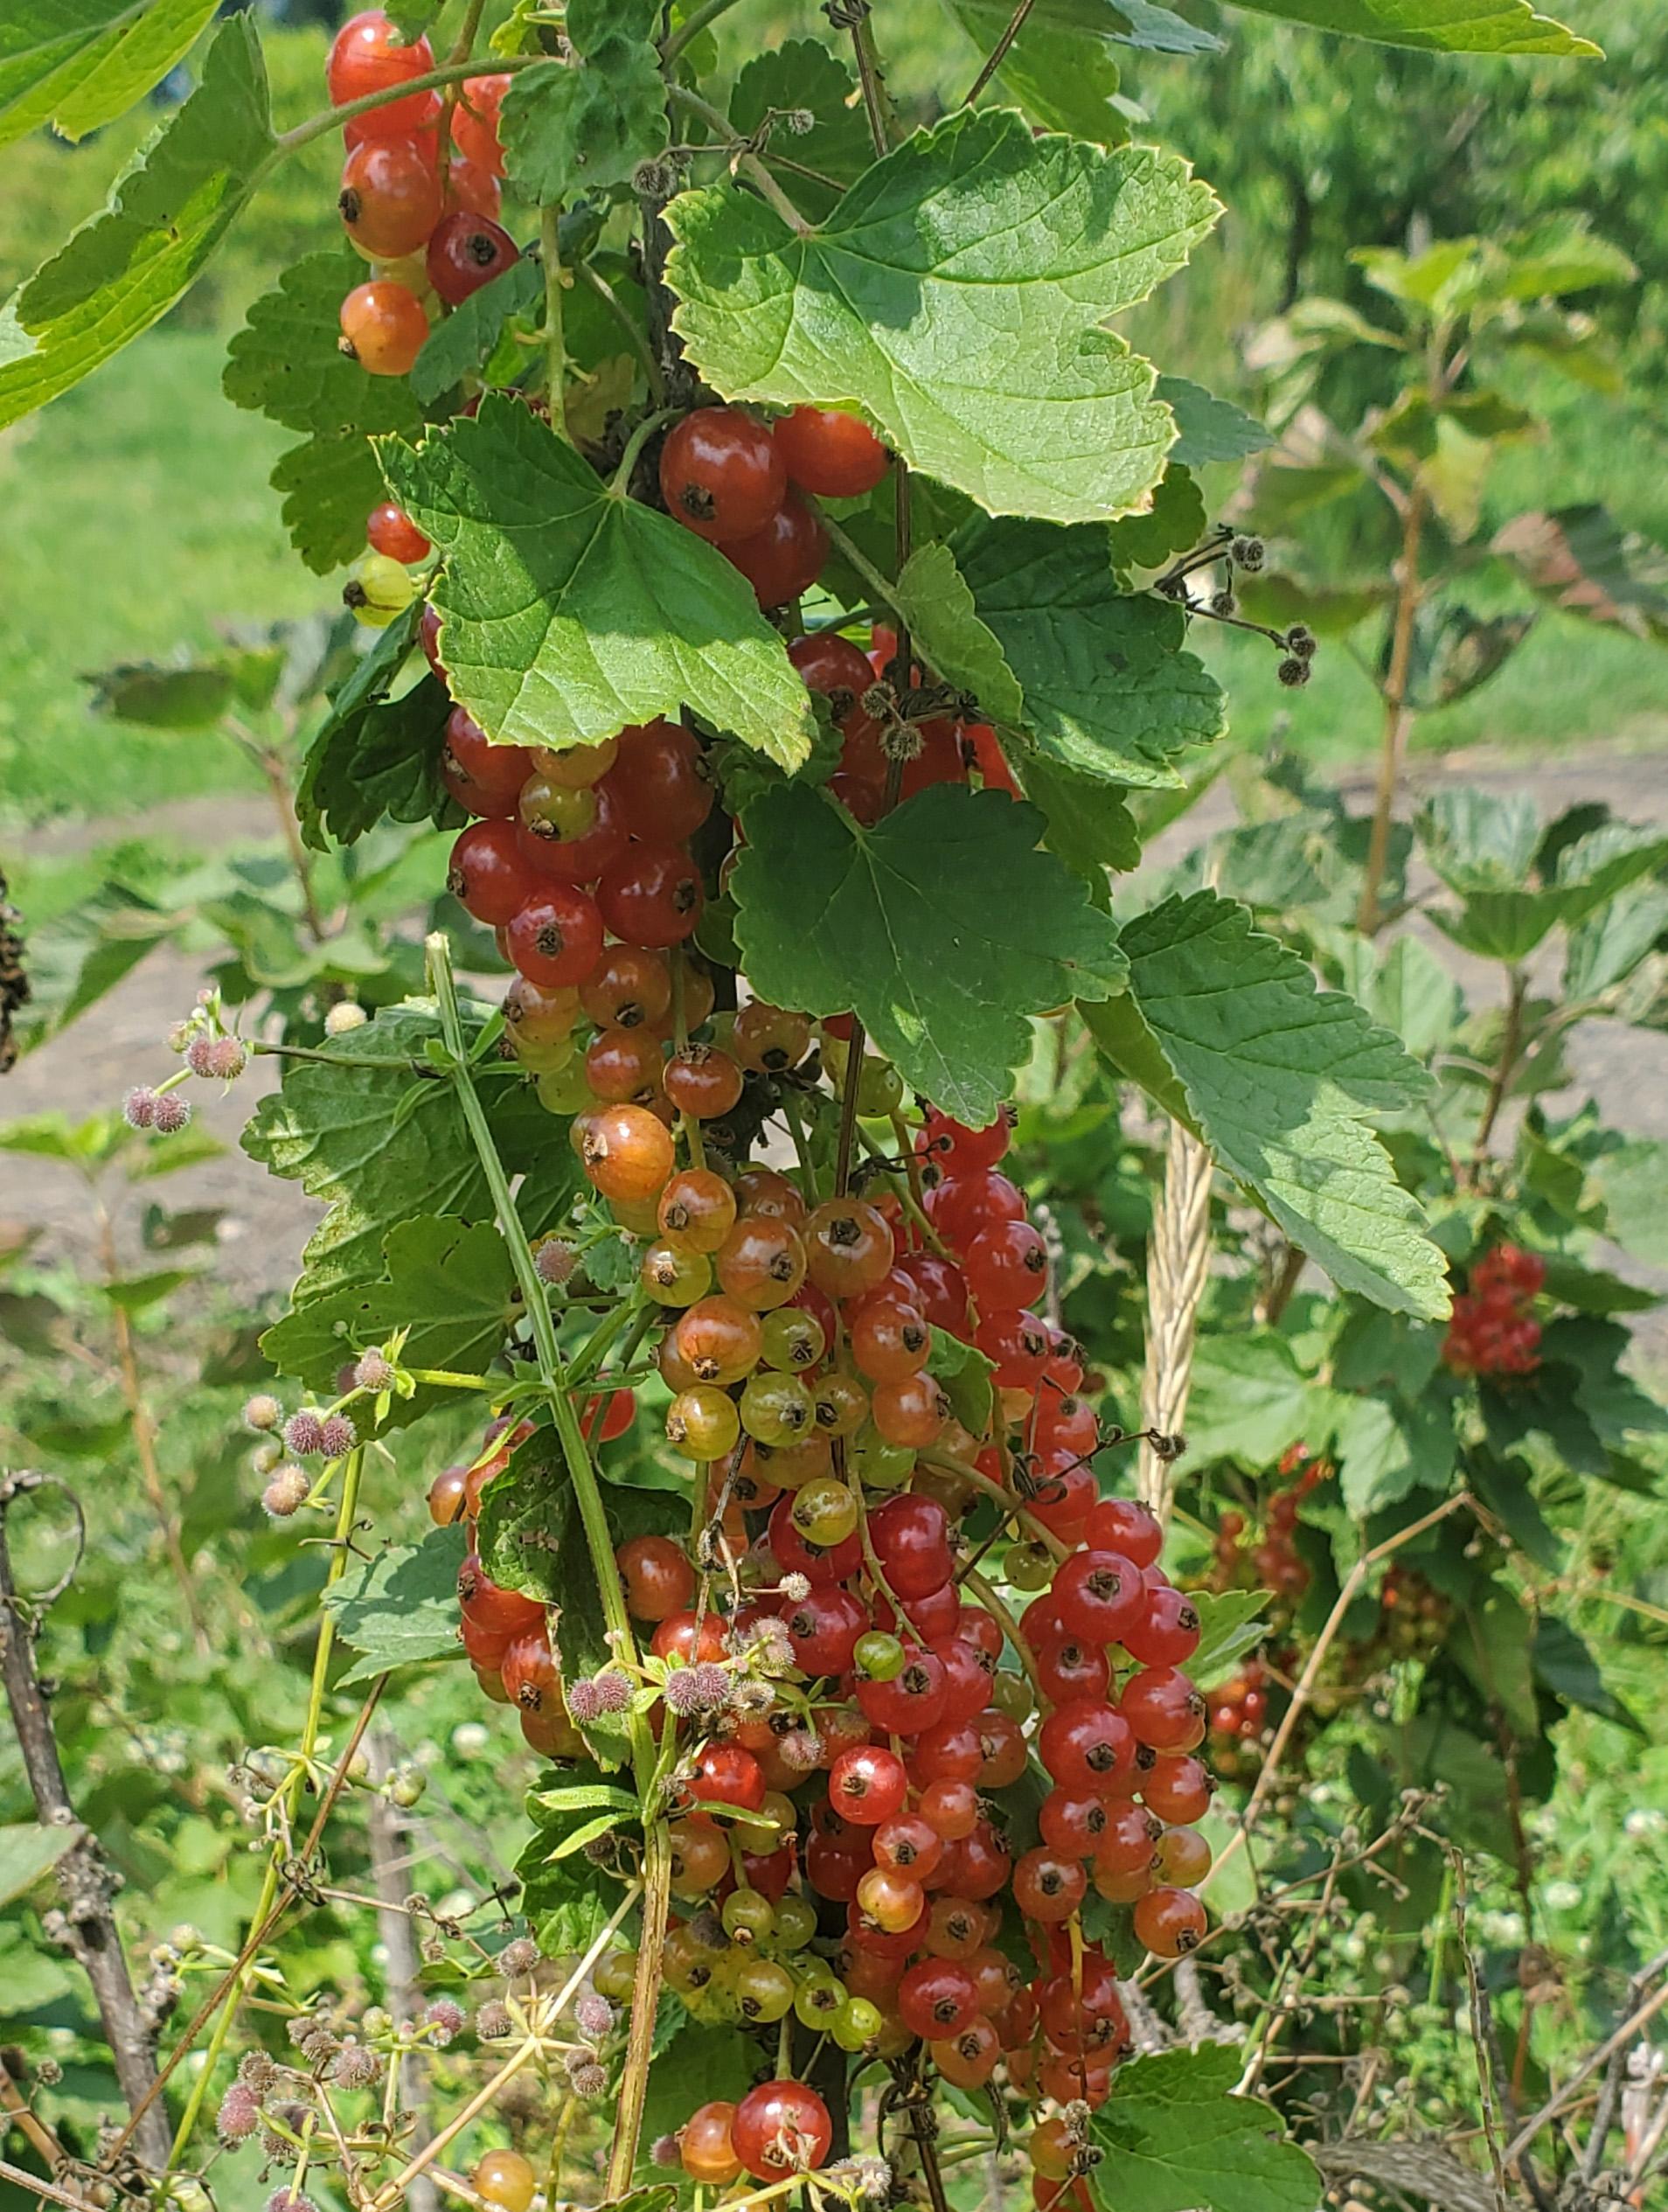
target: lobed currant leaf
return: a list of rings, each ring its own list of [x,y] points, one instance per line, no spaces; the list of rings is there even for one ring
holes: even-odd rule
[[[825,47],[810,38],[793,39],[751,59],[738,73],[728,107],[731,123],[740,136],[751,137],[773,115],[775,146],[842,187],[851,184],[873,160],[873,143],[860,102],[852,103],[857,84],[851,73]],[[796,201],[810,218],[821,220],[837,202],[838,192],[796,176],[792,183]],[[796,109],[813,117],[813,128],[803,136],[789,136],[780,117]]]
[[[814,727],[807,692],[746,582],[721,555],[663,514],[612,491],[578,454],[518,401],[490,393],[474,420],[459,420],[415,449],[393,438],[378,446],[391,492],[441,551],[444,566],[429,595],[441,618],[440,646],[453,695],[497,741],[550,746],[601,742],[626,726],[688,710],[791,769],[808,757]]]
[[[1115,788],[1077,773],[1039,754],[1025,759],[1022,764],[1025,792],[1046,816],[1048,848],[1070,867],[1098,886],[1108,870],[1126,872],[1138,866],[1142,846],[1140,830],[1124,796]]]
[[[971,593],[948,545],[934,544],[922,546],[907,560],[894,585],[895,603],[925,664],[943,681],[964,690],[975,697],[985,719],[1011,726],[1025,718],[1025,699],[997,637],[978,616]]]
[[[1272,436],[1255,419],[1233,403],[1221,399],[1186,379],[1166,373],[1158,378],[1157,395],[1170,407],[1177,422],[1178,438],[1171,456],[1173,464],[1196,468],[1210,463],[1236,461],[1269,447]]]
[[[1233,2093],[1241,2068],[1238,2049],[1209,2044],[1129,2059],[1116,2069],[1109,2095],[1089,2121],[1089,2139],[1105,2155],[1089,2173],[1089,2188],[1097,2202],[1119,2212],[1312,2212],[1325,2193],[1322,2178],[1306,2153],[1285,2138],[1282,2120],[1270,2104]]]
[[[323,1592],[323,1603],[333,1618],[337,1637],[360,1655],[342,1680],[345,1684],[370,1680],[393,1667],[457,1654],[457,1576],[468,1544],[462,1525],[432,1528],[419,1544],[386,1547],[364,1562],[355,1561],[339,1581]]]
[[[275,145],[264,64],[253,17],[247,13],[226,18],[208,50],[198,86],[175,115],[151,137],[115,184],[108,207],[78,230],[0,311],[0,428],[66,391],[158,320],[191,284],[252,193]]]
[[[397,696],[392,696],[409,654],[417,612],[414,604],[409,615],[385,630],[332,698],[330,711],[308,746],[295,802],[304,840],[316,850],[352,843],[386,817],[401,822],[433,821],[437,826],[458,826],[465,816],[446,790],[440,774],[451,701],[443,686],[426,671]]]
[[[0,1907],[7,1906],[34,1888],[78,1840],[73,1826],[50,1826],[41,1822],[20,1822],[0,1825]]]
[[[1122,591],[1111,565],[1108,532],[1094,524],[1064,529],[1041,522],[980,522],[957,534],[954,546],[980,620],[992,631],[1025,694],[1025,724],[1048,760],[1081,776],[1121,785],[1178,786],[1178,754],[1220,736],[1226,724],[1222,693],[1196,657],[1184,650],[1187,617],[1173,602]]]
[[[1109,922],[1089,905],[1084,886],[1037,843],[1044,824],[1037,810],[995,791],[974,793],[963,785],[933,785],[865,829],[822,793],[791,783],[756,798],[744,816],[747,838],[733,877],[737,938],[756,992],[820,1015],[855,1010],[876,1045],[920,1093],[968,1125],[983,1128],[996,1116],[1032,1046],[1027,1018],[1075,993],[1100,1001],[1123,988],[1123,963]]]
[[[1129,993],[1119,1003],[1086,1005],[1083,1015],[1109,1061],[1202,1137],[1221,1165],[1248,1187],[1287,1236],[1345,1289],[1393,1310],[1438,1318],[1449,1310],[1446,1259],[1427,1235],[1419,1202],[1400,1186],[1371,1124],[1377,1116],[1413,1107],[1428,1093],[1431,1081],[1393,1036],[1343,993],[1321,990],[1298,955],[1255,929],[1245,908],[1208,891],[1169,900],[1126,925],[1122,940],[1130,963]]]
[[[529,313],[543,296],[544,277],[538,261],[525,256],[454,307],[448,317],[435,325],[405,382],[414,397],[427,406],[438,400],[466,374],[476,372],[488,361],[510,321]]]
[[[384,1242],[385,1275],[379,1282],[354,1283],[294,1307],[261,1338],[261,1348],[278,1372],[295,1376],[323,1397],[334,1395],[337,1373],[353,1350],[386,1342],[397,1331],[407,1331],[401,1359],[408,1367],[483,1375],[502,1351],[514,1314],[515,1285],[506,1247],[495,1225],[423,1214],[393,1227]],[[402,1427],[449,1399],[450,1393],[420,1384],[412,1396],[392,1395],[386,1427]],[[368,1424],[363,1401],[354,1415],[363,1430]]]
[[[797,234],[772,208],[729,184],[684,193],[665,217],[677,240],[667,276],[680,302],[674,323],[700,373],[729,400],[851,405],[911,466],[965,492],[987,511],[1073,521],[1143,508],[1174,437],[1173,417],[1153,396],[1153,372],[1102,325],[1178,269],[1220,212],[1213,195],[1175,157],[1149,150],[1105,150],[1061,136],[1034,137],[1011,109],[963,111],[914,136],[867,170],[821,226]]]
[[[284,497],[283,517],[293,543],[314,572],[325,574],[363,550],[365,516],[383,497],[383,485],[369,437],[389,433],[416,435],[422,414],[407,379],[369,375],[339,348],[341,299],[364,278],[364,262],[344,246],[307,255],[284,273],[275,288],[253,303],[244,326],[232,339],[222,383],[227,399],[306,435],[306,442],[288,450],[275,465],[270,482]]]
[[[664,86],[654,42],[660,13],[657,0],[570,0],[565,17],[565,33],[583,66],[552,60],[518,72],[504,95],[499,127],[507,176],[523,198],[542,205],[556,205],[578,192],[598,192],[628,184],[638,165],[662,151],[667,141]]]

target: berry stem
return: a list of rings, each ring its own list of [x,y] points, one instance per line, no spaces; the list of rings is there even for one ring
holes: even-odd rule
[[[571,1478],[607,1623],[619,1658],[635,1667],[637,1655],[597,1479],[569,1393],[569,1384],[547,1298],[490,1130],[470,1074],[448,938],[435,931],[424,943],[427,968],[440,1008],[443,1035],[453,1060],[451,1078],[485,1175],[532,1328],[539,1369]],[[632,1714],[629,1722],[634,1775],[645,1798],[655,1765],[653,1745],[642,1715]]]
[[[451,60],[418,76],[404,79],[341,106],[332,106],[276,137],[254,182],[259,183],[278,161],[360,116],[394,101],[429,89],[442,90],[481,72],[478,59]],[[496,59],[497,73],[511,73],[548,59],[541,53]]]
[[[975,1569],[968,1569],[959,1578],[1000,1622],[1039,1700],[1039,1708],[1046,1712],[1052,1702],[1046,1694],[1039,1677],[1035,1655],[1010,1606],[999,1597],[987,1580]]]
[[[872,593],[902,623],[904,619],[893,587],[865,556],[847,532],[828,515],[824,507],[804,494],[808,504],[816,507],[831,541],[862,578]]]

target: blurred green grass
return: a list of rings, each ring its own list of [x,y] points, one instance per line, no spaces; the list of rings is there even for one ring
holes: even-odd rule
[[[218,389],[226,340],[248,304],[294,258],[332,236],[335,149],[325,141],[286,169],[238,228],[207,281],[157,330],[39,417],[0,437],[0,483],[8,516],[7,617],[0,628],[0,826],[72,817],[126,817],[149,803],[254,785],[244,762],[216,740],[121,729],[90,714],[80,672],[212,643],[216,623],[289,616],[319,607],[329,594],[290,553],[267,476],[286,435],[230,407]],[[1419,725],[1415,743],[1440,748],[1482,742],[1539,748],[1668,743],[1668,667],[1658,648],[1549,616],[1493,685]],[[1553,438],[1506,461],[1493,488],[1497,505],[1604,497],[1630,523],[1662,532],[1668,523],[1668,441],[1645,400],[1602,400],[1552,387],[1535,395],[1555,410]],[[1376,743],[1378,715],[1369,683],[1341,649],[1326,652],[1312,687],[1296,700],[1276,688],[1268,657],[1253,640],[1213,633],[1200,643],[1230,690],[1236,734],[1256,744],[1275,731],[1318,759],[1361,757]],[[1268,286],[1253,236],[1229,219],[1194,269],[1130,321],[1129,336],[1160,361],[1234,392],[1240,342]],[[41,136],[7,150],[0,213],[0,294],[101,202],[111,179],[156,118],[144,110],[77,150]],[[908,9],[892,41],[894,87],[914,105],[936,83],[958,81],[973,51],[934,6]],[[294,122],[317,104],[325,35],[315,27],[272,30],[266,38],[280,121]],[[783,33],[817,34],[815,10],[779,9]]]

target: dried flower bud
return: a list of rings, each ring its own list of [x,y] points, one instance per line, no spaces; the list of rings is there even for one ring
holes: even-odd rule
[[[324,1424],[320,1416],[314,1409],[303,1409],[290,1416],[283,1429],[283,1439],[286,1449],[297,1458],[316,1456],[323,1450]]]
[[[513,1937],[499,1953],[497,1963],[500,1972],[509,1979],[519,1978],[533,1972],[539,1962],[541,1954],[537,1944],[530,1937]]]
[[[350,1416],[341,1412],[326,1416],[320,1426],[320,1448],[326,1458],[339,1459],[355,1448],[358,1439],[357,1428]]]
[[[510,2008],[500,2000],[489,2000],[477,2008],[475,2023],[476,2035],[484,2041],[499,2040],[511,2032],[513,2021]]]
[[[579,1256],[573,1247],[559,1239],[551,1238],[543,1242],[536,1248],[534,1255],[535,1267],[540,1280],[547,1285],[559,1286],[567,1282],[575,1271]]]
[[[581,2032],[589,2038],[599,2039],[607,2035],[615,2025],[614,2008],[608,2000],[594,1993],[588,1993],[579,1997],[574,2007],[574,2019]]]
[[[220,2140],[228,2146],[243,2142],[256,2132],[260,2121],[258,2098],[247,2086],[235,2081],[225,2092],[216,2117],[216,2132]]]
[[[188,1125],[191,1118],[191,1108],[186,1101],[176,1093],[156,1095],[151,1124],[158,1134],[168,1135],[179,1133]]]
[[[129,1127],[137,1130],[149,1130],[154,1124],[159,1095],[149,1086],[137,1086],[129,1090],[124,1100],[122,1110],[124,1118]]]
[[[367,1025],[369,1017],[365,1008],[351,1001],[342,1001],[330,1007],[325,1016],[323,1026],[327,1036],[338,1037]]]
[[[395,1378],[394,1367],[380,1349],[372,1349],[363,1353],[352,1369],[354,1387],[371,1392],[380,1392],[392,1388]]]
[[[434,2000],[425,2008],[424,2020],[434,2032],[432,2040],[440,2047],[444,2048],[463,2029],[465,2016],[462,2007],[452,1999],[441,1998]]]
[[[304,1471],[292,1463],[281,1467],[263,1490],[261,1502],[264,1512],[273,1520],[286,1520],[293,1516],[305,1503],[311,1491],[311,1483]]]
[[[272,1394],[260,1393],[253,1395],[247,1401],[242,1409],[241,1418],[247,1428],[258,1433],[271,1431],[277,1427],[282,1417],[282,1409],[278,1400]]]
[[[332,2078],[338,2086],[351,2090],[367,2088],[381,2078],[381,2061],[375,2053],[358,2042],[348,2042],[337,2054],[331,2068]]]

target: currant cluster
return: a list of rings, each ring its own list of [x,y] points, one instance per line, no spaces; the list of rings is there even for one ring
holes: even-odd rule
[[[1546,1265],[1540,1257],[1507,1242],[1488,1250],[1471,1269],[1469,1290],[1456,1296],[1442,1351],[1444,1363],[1461,1374],[1527,1376],[1539,1368],[1541,1328],[1529,1307],[1546,1283]]]
[[[1220,1514],[1213,1549],[1213,1566],[1206,1587],[1218,1593],[1238,1588],[1266,1589],[1285,1603],[1288,1610],[1310,1586],[1310,1572],[1295,1546],[1294,1536],[1303,1500],[1333,1471],[1330,1463],[1311,1455],[1301,1443],[1290,1445],[1279,1461],[1277,1471],[1287,1484],[1267,1493],[1262,1533],[1254,1534],[1244,1513],[1232,1509]]]

